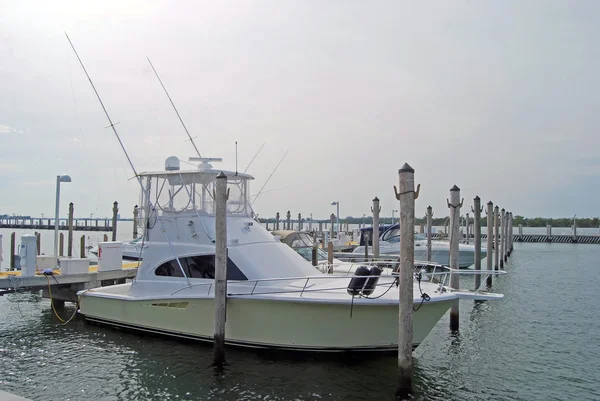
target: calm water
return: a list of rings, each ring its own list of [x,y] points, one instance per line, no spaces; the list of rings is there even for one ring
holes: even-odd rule
[[[76,320],[65,326],[60,325],[51,313],[49,302],[36,294],[23,293],[0,296],[0,389],[37,400],[393,400],[396,366],[396,356],[360,355],[356,357],[337,356],[325,358],[227,349],[228,366],[221,372],[211,366],[212,349],[200,344],[145,336],[92,325]],[[507,268],[510,274],[494,281],[494,291],[506,293],[505,301],[476,304],[461,302],[461,328],[458,334],[449,333],[447,315],[415,352],[416,400],[600,400],[600,280],[597,273],[600,257],[600,246],[579,244],[517,244]],[[62,314],[70,314],[74,308],[66,307]]]

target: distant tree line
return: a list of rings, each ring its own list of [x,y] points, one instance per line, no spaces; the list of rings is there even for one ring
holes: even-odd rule
[[[553,227],[570,227],[573,223],[573,218],[545,218],[541,217],[527,218],[516,214],[513,218],[513,226],[517,228],[520,223],[525,227],[545,227],[550,224]],[[595,228],[600,226],[600,220],[597,216],[592,218],[576,218],[577,227],[586,228]],[[356,217],[349,216],[340,219],[340,223],[358,224],[372,225],[372,216],[362,217]],[[432,226],[443,226],[449,223],[449,216],[443,217],[434,217],[432,220]],[[390,216],[386,217],[380,217],[380,224],[388,225],[393,223]],[[415,225],[426,224],[426,217],[415,218]],[[274,223],[276,218],[267,218],[269,219],[260,218],[260,223]],[[487,216],[483,213],[481,220],[481,226],[487,226]],[[329,224],[330,220],[320,219],[313,219],[313,223],[324,222]],[[309,222],[310,218],[302,218],[302,222]],[[470,216],[469,220],[472,225],[474,222],[474,218]],[[286,221],[285,217],[281,217],[280,222]],[[290,220],[294,222],[298,221],[297,217]],[[395,221],[398,222],[398,217],[395,217]]]

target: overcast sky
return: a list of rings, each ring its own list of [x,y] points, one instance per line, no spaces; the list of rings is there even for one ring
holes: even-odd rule
[[[129,215],[138,198],[137,183],[94,95],[65,38],[64,30],[70,35],[112,117],[138,171],[162,169],[166,157],[174,155],[186,160],[195,153],[145,58],[149,55],[204,156],[223,157],[222,168],[235,169],[235,140],[239,145],[239,165],[242,170],[265,141],[266,146],[248,171],[256,177],[253,193],[260,189],[285,151],[291,150],[253,207],[261,217],[273,216],[276,211],[324,218],[335,209],[329,202],[340,201],[341,216],[368,214],[374,196],[381,198],[384,216],[397,208],[392,186],[398,182],[397,170],[407,161],[416,171],[416,182],[422,185],[417,207],[420,216],[430,204],[436,216],[448,215],[446,200],[451,185],[458,185],[469,209],[475,195],[525,216],[600,216],[600,79],[600,1],[434,1],[428,2],[327,0],[203,1],[1,1],[0,8],[0,212],[53,216],[56,174],[69,173],[74,182],[62,185],[61,215],[66,215],[68,201],[74,201],[76,217],[110,215],[112,201],[119,200],[122,215]]]

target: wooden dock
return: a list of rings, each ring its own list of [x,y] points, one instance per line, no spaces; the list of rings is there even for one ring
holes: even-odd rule
[[[38,273],[36,276],[23,277],[20,271],[14,271],[0,272],[0,296],[9,293],[17,292],[23,290],[42,290],[42,296],[45,298],[50,298],[48,285],[51,287],[53,302],[57,303],[72,302],[77,302],[77,292],[83,290],[97,287],[124,283],[126,279],[130,279],[134,278],[137,272],[138,262],[125,262],[119,270],[104,271],[98,272],[98,266],[90,266],[88,273],[62,275],[57,269],[52,276],[43,275]]]
[[[55,226],[54,219],[50,219],[32,218],[28,219],[16,218],[12,218],[8,219],[0,219],[0,229],[20,229],[43,230],[54,230]],[[81,218],[77,219],[73,219],[73,230],[80,231],[103,231],[108,232],[112,231],[112,224],[111,219],[96,219]],[[69,230],[68,219],[59,219],[59,230]]]
[[[600,244],[600,235],[574,235],[570,234],[564,235],[532,234],[513,234],[512,237],[513,242],[534,243],[542,242],[551,243],[572,243],[595,244]],[[440,239],[447,240],[448,236],[443,233],[432,233],[432,238],[436,240]],[[481,239],[487,239],[487,234],[483,233],[481,235]],[[471,233],[468,238],[472,240],[474,237]],[[463,240],[467,239],[467,235],[463,235]]]

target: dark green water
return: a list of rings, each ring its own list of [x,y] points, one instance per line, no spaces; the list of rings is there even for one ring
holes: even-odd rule
[[[394,400],[396,356],[360,355],[356,357],[338,356],[323,358],[227,349],[228,366],[221,372],[211,366],[212,350],[209,346],[135,334],[87,324],[79,319],[62,327],[53,316],[48,302],[37,295],[23,293],[0,297],[0,389],[38,400]],[[593,245],[561,244],[515,244],[516,248],[506,269],[511,273],[494,281],[494,290],[506,294],[506,300],[475,305],[471,302],[461,302],[461,328],[459,333],[449,333],[447,315],[415,352],[416,400],[600,400],[600,279],[598,275],[600,247]],[[74,309],[66,307],[63,314],[71,313]]]

